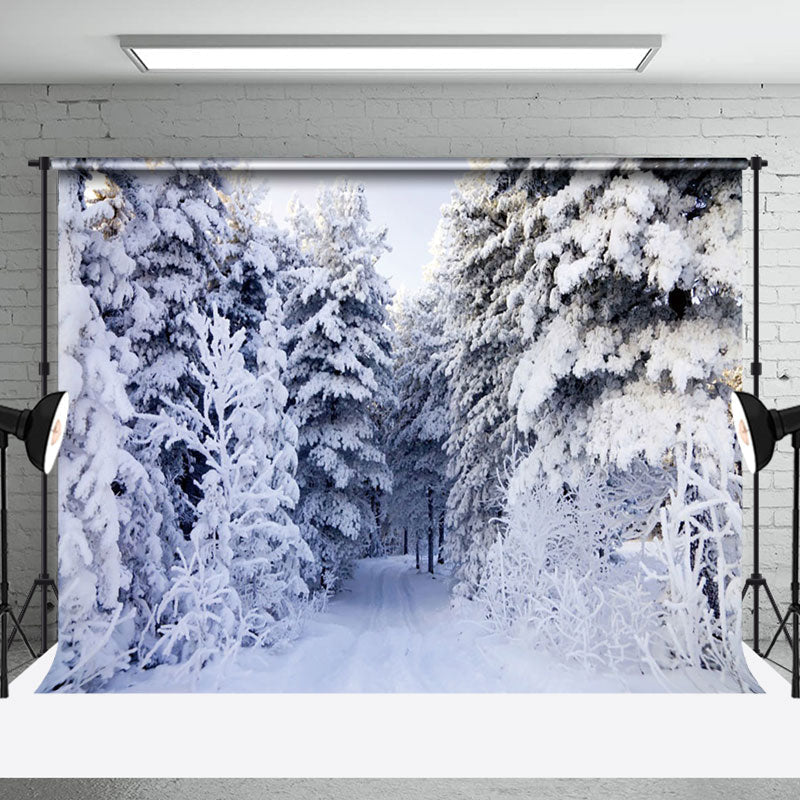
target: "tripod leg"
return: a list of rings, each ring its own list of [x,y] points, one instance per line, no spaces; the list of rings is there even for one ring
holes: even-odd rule
[[[760,585],[756,582],[753,586],[753,644],[754,652],[760,655],[760,598],[759,591]]]
[[[36,584],[34,583],[29,591],[21,610],[19,619],[20,623],[24,618],[36,588]],[[17,631],[20,630],[19,625],[13,629],[8,641],[8,647],[10,648],[14,641]]]
[[[0,699],[4,699],[8,697],[8,666],[7,637],[7,620],[6,611],[0,612]]]
[[[786,615],[782,618],[781,623],[772,640],[764,655],[764,658],[767,658],[772,650],[778,639],[780,635],[786,628],[789,618],[791,614],[791,609],[786,612]]]
[[[765,591],[770,601],[777,620],[780,622],[781,620],[780,610],[768,585],[765,585]],[[792,639],[788,630],[788,626],[784,625],[783,629],[788,643],[792,647]]]
[[[31,656],[35,659],[37,657],[20,624],[13,612],[9,609],[8,613],[12,621],[15,630],[19,632],[22,639]]]
[[[800,635],[800,610],[795,606],[793,616],[793,638],[795,645],[792,650],[792,688],[791,692],[792,698],[796,699],[800,698],[800,647],[798,647],[798,643]]]

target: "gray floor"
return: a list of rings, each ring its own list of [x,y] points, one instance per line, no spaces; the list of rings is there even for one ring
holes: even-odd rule
[[[769,662],[776,672],[789,683],[791,679],[791,649],[784,637],[781,638],[774,647],[770,655]],[[763,653],[769,645],[769,639],[765,642],[761,640],[761,647]],[[752,640],[745,640],[752,648]],[[775,630],[770,629],[770,639]]]
[[[721,779],[539,780],[400,780],[392,779],[304,780],[294,779],[272,780],[202,780],[186,779],[152,780],[120,779],[114,780],[0,780],[0,796],[9,800],[261,800],[265,798],[280,800],[515,800],[525,798],[540,800],[795,800],[800,794],[800,781],[768,779],[747,780]]]
[[[8,654],[9,662],[9,679],[12,680],[28,667],[34,661],[21,639],[17,636],[12,644]],[[25,626],[26,633],[35,653],[39,654],[40,644],[40,637],[37,631],[28,626]],[[54,640],[54,632],[50,632],[51,642]]]

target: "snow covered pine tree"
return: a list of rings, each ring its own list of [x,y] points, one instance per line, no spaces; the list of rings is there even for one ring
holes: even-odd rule
[[[376,272],[375,264],[386,249],[386,230],[372,230],[363,187],[346,181],[320,190],[314,215],[296,203],[290,223],[308,265],[296,270],[296,280],[287,300],[288,361],[287,378],[291,415],[299,430],[297,481],[301,489],[297,520],[316,557],[310,579],[326,591],[337,589],[341,580],[351,574],[354,559],[362,554],[376,526],[374,502],[377,495],[391,490],[391,481],[375,420],[376,407],[387,405],[391,365],[391,343],[387,306],[392,297],[387,281]]]
[[[452,487],[448,500],[449,539],[446,550],[460,580],[456,591],[470,598],[479,584],[487,552],[496,535],[495,521],[501,512],[504,493],[499,480],[516,448],[524,441],[508,401],[512,377],[522,349],[519,317],[519,297],[515,292],[529,268],[532,255],[530,242],[539,232],[526,227],[531,201],[558,189],[565,180],[564,172],[526,170],[527,162],[510,162],[508,171],[476,171],[459,180],[451,202],[444,207],[435,242],[437,268],[434,278],[444,284],[445,337],[450,351],[446,359],[446,372],[450,384],[448,457]]]
[[[140,510],[131,501],[142,497],[133,485],[148,483],[147,473],[126,450],[131,432],[126,424],[134,412],[126,394],[126,384],[138,361],[129,352],[126,341],[107,329],[89,287],[114,294],[113,272],[131,267],[119,240],[98,231],[98,221],[114,216],[110,203],[86,207],[84,177],[67,173],[60,178],[59,205],[60,220],[59,261],[61,284],[60,309],[61,384],[71,397],[70,421],[60,460],[59,571],[61,610],[57,659],[43,688],[73,691],[96,689],[118,672],[127,670],[137,649],[138,631],[147,623],[141,607],[152,596],[146,591],[131,593],[132,583],[152,579],[155,592],[163,586],[158,539],[136,520]],[[149,563],[124,559],[121,547],[135,537],[141,554],[151,557]],[[133,489],[123,498],[116,497],[115,488],[122,483]]]
[[[227,211],[219,190],[221,183],[218,174],[210,170],[193,172],[176,172],[165,179],[158,175],[139,175],[135,173],[112,173],[134,215],[125,230],[125,247],[137,265],[133,277],[137,291],[127,320],[130,324],[127,335],[140,362],[129,395],[137,411],[152,414],[163,408],[165,398],[175,401],[198,401],[199,389],[189,368],[194,346],[194,331],[186,318],[195,304],[209,313],[213,289],[222,285],[221,266],[226,262],[234,238],[227,220]],[[200,499],[199,486],[204,466],[197,456],[180,445],[166,451],[151,449],[152,460],[164,474],[180,529],[187,537],[195,521],[194,507]]]
[[[428,571],[434,573],[434,561],[441,560],[444,535],[444,514],[449,485],[447,477],[447,457],[443,449],[449,433],[447,408],[448,402],[448,385],[443,363],[446,351],[444,347],[441,284],[430,282],[419,293],[394,306],[396,344],[394,366],[397,404],[389,426],[391,432],[387,450],[393,475],[394,487],[391,499],[391,513],[395,526],[411,532],[414,539],[427,538]]]
[[[128,596],[135,609],[132,621],[139,639],[134,657],[138,658],[153,645],[150,619],[168,583],[168,576],[183,538],[177,526],[169,491],[157,457],[149,447],[142,445],[136,432],[137,416],[134,410],[125,423],[132,430],[125,433],[125,449],[130,456],[129,469],[112,483],[121,521],[119,546],[124,569],[132,576]],[[102,186],[83,186],[87,210],[84,222],[93,233],[102,235],[102,240],[95,235],[93,248],[86,253],[81,266],[81,282],[88,288],[110,334],[116,337],[118,357],[116,361],[126,377],[126,394],[135,382],[139,359],[134,356],[128,333],[134,327],[133,319],[148,302],[136,285],[136,262],[126,252],[129,225],[136,215],[119,186],[107,177]]]
[[[219,313],[229,321],[232,331],[245,330],[246,334],[242,347],[246,368],[254,374],[258,371],[257,354],[261,341],[261,325],[264,319],[267,305],[274,302],[274,295],[278,290],[279,274],[286,266],[276,253],[276,243],[284,235],[263,209],[268,195],[266,187],[241,176],[227,176],[220,184],[231,237],[223,262],[218,268],[217,285],[212,287],[209,293],[210,303],[216,305]]]
[[[615,540],[618,546],[627,535],[646,540],[659,522],[659,509],[669,496],[668,517],[661,515],[660,534],[697,542],[688,552],[679,542],[666,542],[660,553],[668,606],[687,596],[682,566],[670,560],[680,553],[705,601],[693,607],[707,626],[709,608],[717,636],[731,643],[737,630],[738,606],[731,593],[736,581],[731,497],[737,497],[733,435],[727,421],[728,377],[738,364],[741,317],[736,241],[740,225],[738,176],[717,171],[697,172],[576,172],[562,190],[542,199],[528,213],[533,223],[542,226],[534,246],[535,262],[520,288],[521,318],[525,349],[514,376],[511,394],[520,430],[535,437],[535,445],[518,466],[516,481],[533,485],[544,478],[552,489],[565,485],[578,490],[591,470],[606,470],[609,492],[632,477],[634,470],[649,472],[649,479],[636,481],[639,518],[633,525],[627,514]],[[676,632],[674,614],[664,608],[665,653],[699,652],[680,637],[706,641],[709,632],[682,623]],[[706,513],[715,519],[694,526],[670,524],[681,516],[676,504],[692,507],[700,494],[708,501]],[[726,645],[698,658],[693,665],[739,671],[733,648]],[[680,496],[669,488],[677,484],[676,465],[685,463],[687,447],[692,468],[680,479],[687,492]],[[722,651],[729,660],[723,666],[718,659]]]

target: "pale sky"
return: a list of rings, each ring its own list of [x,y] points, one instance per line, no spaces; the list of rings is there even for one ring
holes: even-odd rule
[[[396,291],[415,292],[423,284],[423,267],[433,260],[429,249],[439,219],[441,206],[449,200],[459,174],[455,172],[409,171],[383,172],[369,171],[349,173],[346,177],[364,185],[372,226],[388,228],[387,240],[393,249],[381,257],[377,264],[378,271],[387,277]],[[289,201],[296,192],[302,203],[313,211],[318,185],[333,183],[339,176],[331,172],[298,172],[272,173],[267,178],[269,189],[267,205],[278,223],[284,223]]]
[[[376,171],[356,171],[340,176],[333,172],[299,171],[266,173],[253,173],[249,178],[258,180],[262,174],[269,188],[266,206],[278,223],[285,223],[288,205],[294,194],[298,194],[304,205],[314,211],[318,186],[332,183],[340,177],[346,177],[364,185],[372,226],[388,228],[387,241],[392,249],[381,257],[377,264],[378,271],[388,278],[396,292],[413,294],[423,285],[423,268],[432,261],[430,247],[441,213],[441,206],[448,202],[456,181],[463,174],[458,171],[442,171],[412,170]],[[87,184],[87,191],[102,186],[106,178],[97,172]]]

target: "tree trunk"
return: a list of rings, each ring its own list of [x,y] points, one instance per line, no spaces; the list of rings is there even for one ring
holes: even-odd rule
[[[380,496],[376,495],[374,507],[374,513],[379,554],[383,556],[382,526],[381,524],[382,520],[381,500]]]
[[[377,492],[373,492],[371,499],[371,503],[375,524],[374,535],[370,544],[369,553],[369,557],[376,557],[384,555],[382,543],[381,518],[381,504],[380,497]]]
[[[417,534],[415,537],[416,567],[416,569],[420,571],[420,556],[419,541],[419,537]]]
[[[408,555],[408,535],[407,530],[405,527],[403,530],[403,555]]]
[[[443,511],[439,517],[439,529],[438,552],[438,564],[444,564],[444,543],[445,521],[445,516]]]
[[[433,507],[433,491],[430,485],[427,489],[428,517],[428,573],[434,574],[434,531],[435,527]]]

